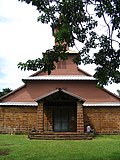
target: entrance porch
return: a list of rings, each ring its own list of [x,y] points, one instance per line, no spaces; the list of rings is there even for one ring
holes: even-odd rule
[[[62,104],[59,102],[58,104],[50,106],[51,105],[47,106],[43,106],[43,110],[44,118],[43,117],[44,122],[42,123],[44,123],[44,127],[43,128],[44,132],[51,132],[49,131],[54,132],[76,132],[77,130],[77,108],[75,104],[71,105],[73,104],[66,104],[66,106],[64,102],[64,104]]]
[[[84,128],[83,109],[83,105],[82,107],[83,100],[82,98],[72,94],[72,93],[69,92],[62,89],[58,89],[60,90],[56,90],[42,97],[39,97],[37,100],[38,104],[37,115],[37,133],[40,137],[40,135],[45,138],[45,135],[52,135],[51,138],[52,137],[57,137],[53,135],[56,135],[58,137],[60,137],[60,134],[63,138],[66,134],[68,138],[71,135],[83,135],[84,133]]]

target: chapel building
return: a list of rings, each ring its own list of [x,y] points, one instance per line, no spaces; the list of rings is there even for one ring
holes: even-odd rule
[[[42,134],[47,134],[62,133],[63,135],[67,133],[76,134],[83,134],[86,132],[86,128],[88,124],[93,128],[96,134],[116,134],[120,133],[120,97],[117,96],[103,88],[99,88],[96,86],[97,80],[88,73],[84,71],[73,62],[73,58],[77,53],[68,49],[69,54],[67,60],[63,61],[60,60],[56,65],[56,69],[52,71],[51,76],[41,70],[35,73],[29,77],[23,79],[24,85],[18,88],[5,96],[1,97],[0,102],[0,133],[11,133],[9,132],[18,133],[27,133],[34,128],[37,133]]]

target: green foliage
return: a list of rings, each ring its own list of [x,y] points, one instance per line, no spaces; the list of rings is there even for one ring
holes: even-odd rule
[[[119,97],[120,95],[120,90],[119,89],[117,90]]]
[[[120,1],[118,0],[60,0],[19,0],[24,1],[29,4],[30,3],[36,7],[40,14],[37,20],[43,23],[48,23],[51,27],[56,41],[58,45],[66,42],[69,46],[73,47],[75,44],[75,40],[79,41],[83,47],[78,51],[79,55],[74,60],[78,65],[82,62],[85,64],[89,64],[94,63],[97,65],[96,72],[94,76],[98,79],[100,85],[105,85],[113,82],[120,83],[120,74],[119,70],[120,60],[120,40],[119,42],[120,36]],[[57,51],[53,46],[53,50],[46,50],[46,56],[41,59],[31,60],[24,63],[19,63],[19,67],[22,69],[31,69],[31,70],[44,68],[44,71],[48,71],[49,75],[51,72],[51,70],[55,69],[54,61],[55,63],[57,58],[57,61],[62,52],[64,52],[65,48],[63,46],[63,50],[64,51],[60,50],[60,54],[55,55]],[[102,32],[102,36],[96,29],[101,25],[101,18],[103,23],[107,31]],[[91,58],[90,54],[92,53],[92,48],[99,51]],[[116,36],[116,39],[112,38]]]
[[[43,57],[41,60],[40,58],[33,60],[29,60],[25,63],[20,62],[18,65],[18,68],[21,68],[22,71],[22,69],[27,70],[31,70],[36,71],[38,69],[43,69],[44,73],[45,72],[47,71],[49,75],[51,72],[51,71],[55,69],[55,63],[57,63],[59,58],[62,60],[68,59],[67,58],[68,53],[67,55],[66,50],[65,47],[66,49],[66,47],[62,45],[57,45],[52,48],[54,49],[47,50],[44,54],[43,52]]]
[[[95,76],[98,80],[99,78],[99,83],[102,84],[102,85],[107,83],[108,82],[112,82],[119,83],[120,81],[120,72],[118,71],[120,63],[120,50],[115,51],[114,49],[110,47],[110,41],[106,38],[108,37],[102,36],[100,40],[101,44],[100,43],[101,47],[101,48],[98,53],[94,54],[95,58],[94,60],[96,65],[97,65]]]
[[[9,88],[4,88],[4,90],[3,88],[1,92],[0,90],[0,97],[1,97],[11,92],[12,90]]]

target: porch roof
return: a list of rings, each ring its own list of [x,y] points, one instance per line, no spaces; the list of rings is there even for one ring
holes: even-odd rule
[[[70,96],[82,102],[85,102],[85,98],[84,100],[83,98],[72,93],[63,89],[59,88],[60,89],[57,89],[46,94],[35,99],[36,102],[44,99],[48,97],[48,96],[52,96],[53,94],[60,93],[60,92]]]

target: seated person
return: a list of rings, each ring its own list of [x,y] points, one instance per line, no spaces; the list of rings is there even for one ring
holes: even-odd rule
[[[94,129],[91,129],[91,127],[88,123],[86,130],[87,128],[87,133],[92,133],[90,132],[94,133]]]
[[[91,126],[89,125],[88,124],[86,130],[87,128],[87,133],[90,133],[91,131]]]

